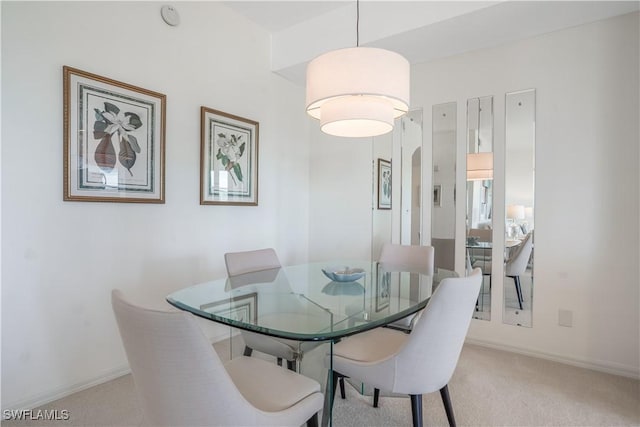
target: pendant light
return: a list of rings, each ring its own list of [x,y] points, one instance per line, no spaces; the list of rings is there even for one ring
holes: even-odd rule
[[[476,152],[467,154],[467,181],[472,181],[493,180],[493,152],[479,152],[481,143],[480,140],[480,114],[482,110],[480,105],[480,101],[478,101],[478,113],[476,133]]]
[[[370,137],[387,133],[393,129],[394,119],[408,112],[410,85],[410,66],[408,61],[397,53],[383,49],[359,46],[359,0],[357,4],[356,35],[356,47],[334,50],[319,56],[310,62],[307,68],[306,91],[306,111],[312,117],[319,120],[321,130],[330,135],[346,137]]]

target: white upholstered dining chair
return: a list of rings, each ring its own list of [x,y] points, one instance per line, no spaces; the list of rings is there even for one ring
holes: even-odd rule
[[[433,246],[404,245],[385,243],[382,248],[379,263],[382,271],[386,273],[395,272],[403,272],[416,273],[433,276],[434,272],[434,250]],[[407,331],[410,331],[416,318],[415,314],[406,317],[390,324],[389,326]]]
[[[241,330],[241,334],[245,344],[244,356],[250,356],[254,350],[277,357],[278,366],[286,359],[289,370],[297,371],[297,364],[301,362],[304,350],[305,352],[320,344],[315,342],[307,342],[303,343],[298,341],[268,336],[248,331]],[[224,254],[227,273],[230,279],[237,278],[251,274],[281,268],[281,264],[274,249],[268,248],[256,250],[228,253]]]
[[[260,359],[241,356],[224,365],[191,313],[176,310],[170,311],[142,308],[127,301],[119,290],[113,290],[112,295],[112,305],[142,408],[144,424],[152,426],[299,426],[307,422],[307,426],[318,426],[317,412],[322,408],[324,398],[317,382]]]
[[[474,269],[470,276],[459,278],[445,278],[439,285],[410,334],[387,328],[379,328],[349,337],[333,346],[333,381],[334,387],[340,377],[350,377],[381,390],[410,395],[413,420],[413,426],[422,426],[422,394],[440,391],[449,423],[453,427],[455,420],[447,385],[456,367],[472,316],[481,285],[482,273],[480,269]]]

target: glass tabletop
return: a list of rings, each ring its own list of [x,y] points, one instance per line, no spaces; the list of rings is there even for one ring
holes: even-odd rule
[[[299,341],[327,341],[357,333],[393,322],[418,311],[425,307],[431,295],[434,281],[432,276],[406,271],[403,266],[378,263],[353,261],[349,262],[328,262],[297,265],[210,281],[179,290],[167,296],[167,301],[174,306],[204,318],[238,328],[277,337],[293,339]]]

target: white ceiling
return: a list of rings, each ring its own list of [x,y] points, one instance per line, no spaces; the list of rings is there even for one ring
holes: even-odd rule
[[[411,63],[420,63],[470,51],[497,46],[523,39],[640,10],[640,1],[424,1],[395,1],[361,0],[360,5],[360,44],[392,50],[404,55]],[[272,70],[293,81],[304,85],[306,64],[317,55],[333,49],[355,46],[356,1],[297,1],[225,1],[226,5],[263,27],[272,34]]]
[[[261,26],[271,32],[276,32],[290,27],[294,25],[338,8],[345,6],[345,1],[225,1],[224,3],[238,12]]]

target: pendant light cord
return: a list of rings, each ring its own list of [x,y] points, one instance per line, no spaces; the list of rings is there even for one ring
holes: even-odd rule
[[[357,11],[356,18],[356,47],[359,47],[359,14],[360,16],[359,7],[359,0],[356,1],[357,8],[356,13]]]
[[[480,153],[480,122],[481,106],[481,102],[479,97],[478,99],[478,110],[477,129],[477,143],[476,152]]]

